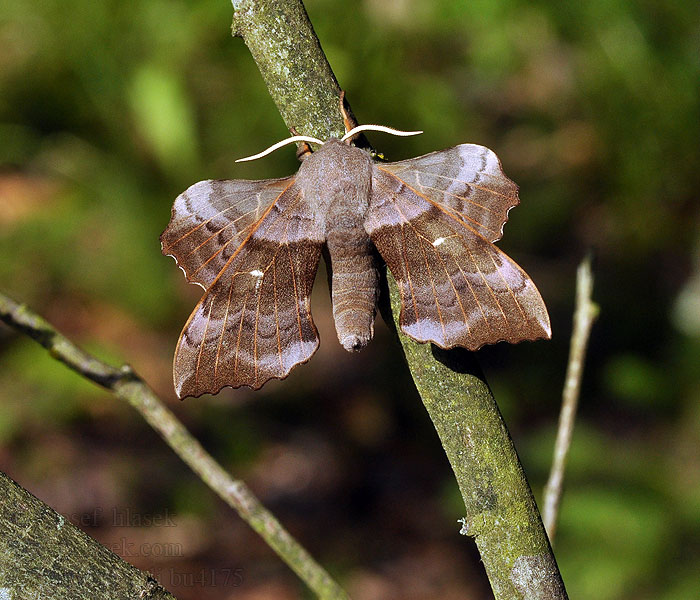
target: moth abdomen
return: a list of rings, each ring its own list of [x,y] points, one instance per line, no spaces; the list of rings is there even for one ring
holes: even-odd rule
[[[373,329],[378,291],[378,272],[371,242],[363,229],[354,231],[333,232],[328,236],[327,245],[332,273],[331,286],[334,322],[340,343],[348,351],[360,350],[369,343],[373,336]]]

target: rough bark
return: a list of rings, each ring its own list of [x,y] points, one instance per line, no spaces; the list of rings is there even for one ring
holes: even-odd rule
[[[25,600],[40,598],[50,598],[54,600],[103,600],[130,599],[175,600],[153,577],[131,565],[84,533],[51,508],[39,500],[0,471],[0,599]]]
[[[338,110],[340,89],[337,81],[325,56],[302,3],[276,0],[233,0],[234,15],[232,29],[233,34],[243,38],[259,68],[265,82],[288,128],[293,128],[301,135],[311,135],[323,140],[333,137],[341,137],[345,132],[342,118]]]
[[[434,425],[454,472],[466,509],[460,533],[473,537],[477,545],[496,599],[567,599],[563,583],[534,499],[511,438],[492,394],[474,354],[462,349],[444,350],[432,345],[418,343],[401,333],[400,338],[415,384]],[[400,306],[399,290],[389,274],[392,311],[397,329]]]
[[[440,351],[427,344],[419,344],[399,333],[409,367],[421,397],[431,417],[456,476],[466,509],[462,532],[476,539],[496,600],[529,599],[536,600],[568,598],[530,488],[501,415],[473,355],[461,350]],[[288,127],[323,140],[343,132],[343,121],[338,106],[339,87],[300,0],[233,0],[234,11],[233,32],[241,36],[248,46]],[[398,290],[392,278],[388,276],[394,317],[399,318]]]

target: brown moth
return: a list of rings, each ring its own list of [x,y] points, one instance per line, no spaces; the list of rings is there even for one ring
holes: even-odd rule
[[[272,147],[260,157],[283,143],[302,140],[323,144],[302,162],[296,175],[280,179],[202,181],[191,186],[175,200],[171,220],[161,237],[163,254],[173,256],[189,280],[207,290],[186,323],[178,342],[174,360],[174,383],[179,398],[217,392],[225,386],[259,388],[271,378],[285,378],[294,366],[308,361],[320,343],[311,315],[309,298],[323,248],[330,258],[333,313],[339,341],[349,351],[361,349],[372,339],[378,291],[378,273],[373,246],[379,252],[399,285],[402,303],[400,328],[418,342],[431,342],[443,348],[459,346],[472,350],[500,341],[515,342],[551,337],[547,309],[534,283],[520,267],[492,243],[500,239],[510,209],[518,204],[517,186],[505,176],[496,154],[481,145],[465,144],[396,163],[376,163],[368,151],[349,145],[360,130],[394,131],[376,126],[359,126],[340,139],[318,140],[298,135]]]

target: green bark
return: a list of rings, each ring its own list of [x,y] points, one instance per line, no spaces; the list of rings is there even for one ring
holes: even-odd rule
[[[496,599],[566,599],[566,593],[531,491],[500,413],[473,355],[463,350],[441,351],[428,344],[419,344],[399,333],[414,381],[434,424],[455,474],[466,508],[462,532],[475,538]],[[242,37],[248,46],[288,127],[321,139],[340,135],[344,130],[337,100],[339,87],[317,39],[300,0],[234,0],[233,32]],[[388,276],[394,319],[399,315],[398,291],[392,278]]]
[[[563,599],[567,596],[533,496],[509,434],[493,396],[474,354],[460,348],[445,351],[433,345],[418,343],[402,333],[398,333],[417,389],[436,429],[455,475],[466,509],[461,533],[474,538],[480,553],[496,599]],[[389,273],[391,304],[396,328],[399,329],[400,295],[397,286]]]
[[[118,599],[175,600],[154,578],[131,565],[84,533],[51,508],[32,495],[0,471],[0,600],[33,600],[37,598],[50,598],[54,600],[113,600]]]
[[[293,128],[301,135],[310,135],[322,140],[332,137],[341,137],[346,132],[338,109],[340,89],[301,2],[285,2],[278,0],[233,0],[234,13],[232,29],[234,35],[242,37],[257,64],[270,92],[288,128]]]

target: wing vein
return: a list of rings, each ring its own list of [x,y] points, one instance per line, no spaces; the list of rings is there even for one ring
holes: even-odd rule
[[[496,305],[501,313],[506,324],[508,324],[508,320],[502,306],[494,292],[490,286],[484,274],[477,263],[473,258],[471,250],[467,246],[467,251],[468,251],[481,278],[486,288],[492,297]],[[489,328],[493,331],[493,329],[488,322],[488,318],[484,317]]]
[[[182,258],[188,258],[215,237],[221,234],[226,229],[235,225],[239,221],[253,212],[257,213],[258,209],[254,211],[252,210],[239,216],[238,218],[231,220],[225,225],[211,235]],[[227,243],[230,243],[235,238],[239,238],[251,228],[254,223],[252,223],[239,230],[235,230],[235,233]]]
[[[438,317],[445,341],[447,341],[447,336],[441,309],[440,308],[437,292],[427,257],[420,241],[422,239],[426,239],[417,230],[415,226],[407,219],[397,204],[395,205],[396,209],[411,228],[415,234],[417,243],[422,253],[432,290]]]
[[[233,203],[222,210],[203,221],[182,235],[181,237],[174,241],[169,246],[171,248],[190,235],[213,220],[223,215],[231,209],[235,208],[255,195],[258,196],[258,199],[256,211],[260,209],[260,197],[261,192],[257,192],[257,193],[244,196],[240,198],[237,202]],[[227,194],[223,194],[218,198],[223,201],[235,195],[232,192]],[[186,198],[189,203],[190,199],[188,194]],[[251,210],[242,216],[250,214]]]
[[[257,385],[258,375],[258,329],[260,310],[261,293],[262,287],[267,270],[267,268],[260,280],[259,290],[256,285],[257,293],[255,319],[253,337],[253,365],[254,371],[253,376],[253,380]],[[275,260],[273,256],[273,260],[270,264]]]
[[[234,363],[234,371],[233,375],[234,379],[236,378],[238,367],[240,348],[241,337],[245,315],[246,307],[248,299],[248,295],[245,296],[241,310],[241,315],[239,323],[239,327],[236,344]]]
[[[436,173],[432,173],[428,171],[423,171],[415,169],[410,169],[413,173],[428,175],[435,177],[439,177],[450,181],[457,182],[470,186],[485,192],[490,193],[508,199],[512,199],[512,197],[508,195],[486,187],[476,184],[473,182],[467,182],[459,179]],[[504,178],[508,179],[507,178],[504,174]]]
[[[277,286],[276,271],[277,273],[276,254],[272,265],[273,279],[273,289],[274,305],[275,321],[278,353],[278,357],[280,365],[280,374],[284,374],[284,366],[282,358],[282,346],[280,332],[279,316],[278,309]]]
[[[212,297],[207,315],[207,321],[204,330],[203,335],[198,354],[197,362],[195,368],[195,395],[197,394],[199,387],[199,376],[200,364],[206,340],[206,337],[211,318],[211,314],[214,302],[216,298],[216,294],[213,294]]]
[[[445,272],[447,279],[450,283],[461,311],[468,335],[470,335],[471,329],[466,312],[463,305],[460,295],[451,277],[447,268],[447,265],[439,251],[430,243],[431,247],[440,261]],[[473,290],[471,290],[471,286],[460,266],[454,257],[453,254],[448,251],[449,255],[453,260],[458,268],[462,276],[473,295]],[[477,300],[477,305],[479,304]]]
[[[503,275],[500,268],[499,268],[494,259],[492,254],[488,254],[491,261],[508,291],[519,311],[524,320],[527,321],[527,317],[521,305],[512,289],[507,280]]]
[[[394,179],[421,198],[433,206],[452,219],[463,224],[467,228],[474,233],[474,234],[487,241],[474,227],[460,218],[455,217],[451,210],[446,210],[444,206],[439,203],[433,201],[424,194],[423,194],[407,183],[397,175],[385,169],[378,165],[375,165],[376,168],[387,174]]]
[[[303,331],[301,319],[301,314],[299,310],[299,302],[298,289],[292,256],[289,246],[285,244],[290,264],[290,269],[294,291],[294,302],[297,315],[297,322],[299,333],[299,338],[301,343],[303,343]]]

